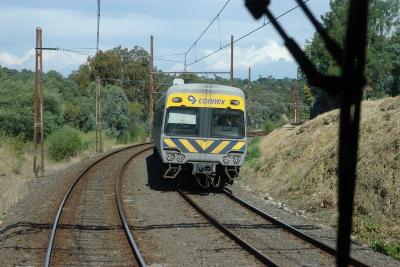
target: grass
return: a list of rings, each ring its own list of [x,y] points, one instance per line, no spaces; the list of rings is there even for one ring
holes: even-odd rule
[[[363,240],[368,242],[372,248],[376,251],[392,257],[397,260],[400,260],[400,241],[384,241],[383,237],[380,233],[382,232],[382,227],[379,222],[374,221],[373,219],[365,215],[355,219],[354,224],[354,231],[357,237]]]
[[[256,137],[252,139],[251,139],[247,147],[247,152],[245,161],[248,162],[250,162],[256,159],[258,159],[261,153],[260,152],[259,143],[261,142],[261,138],[260,137]]]
[[[293,181],[293,185],[292,189],[295,191],[299,191],[301,189],[302,179],[301,175],[299,174],[295,174],[292,179]]]
[[[400,260],[400,242],[396,242],[384,243],[383,241],[379,240],[374,240],[373,242],[372,240],[371,247],[376,251],[392,257],[393,258],[397,260]]]
[[[11,137],[0,133],[0,221],[3,217],[2,212],[5,212],[9,207],[13,205],[27,193],[27,181],[33,178],[32,168],[33,146],[31,141],[26,141],[19,137]],[[67,160],[59,161],[51,160],[48,156],[49,154],[45,150],[45,162],[46,174],[62,169],[66,168],[72,164],[89,158],[95,154],[95,131],[85,133],[79,132],[82,143],[82,148],[77,155]],[[114,148],[118,143],[116,139],[107,137],[103,130],[103,150],[107,151]],[[45,144],[49,143],[45,138]]]
[[[247,149],[245,161],[245,165],[249,166],[255,169],[255,171],[258,171],[261,167],[262,165],[260,160],[259,159],[259,158],[261,154],[260,149],[260,145],[261,139],[260,137],[256,137],[252,139],[251,139],[247,147]]]

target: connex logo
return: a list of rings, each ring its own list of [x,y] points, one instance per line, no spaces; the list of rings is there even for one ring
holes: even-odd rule
[[[188,101],[189,101],[193,104],[197,103],[196,102],[196,98],[194,96],[190,95],[188,97]]]

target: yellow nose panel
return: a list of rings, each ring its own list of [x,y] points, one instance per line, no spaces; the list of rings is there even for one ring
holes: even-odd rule
[[[204,151],[211,145],[212,145],[214,141],[212,140],[196,140],[196,142]]]
[[[169,138],[164,138],[164,141],[166,145],[167,143],[168,147],[175,148],[178,146]]]
[[[180,139],[180,141],[185,148],[190,152],[193,153],[198,152],[187,139]]]
[[[232,150],[240,150],[245,144],[245,142],[237,142],[232,148]]]
[[[231,141],[223,141],[210,153],[216,154],[221,152],[230,142]]]

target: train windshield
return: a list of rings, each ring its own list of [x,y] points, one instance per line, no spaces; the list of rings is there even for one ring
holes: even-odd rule
[[[212,109],[212,120],[211,135],[212,137],[227,138],[243,138],[245,129],[244,122],[244,114],[241,110],[221,109]]]
[[[165,133],[168,135],[179,135],[194,136],[198,136],[199,132],[198,123],[197,124],[198,118],[198,108],[179,108],[172,108],[168,109],[167,117],[166,122]]]

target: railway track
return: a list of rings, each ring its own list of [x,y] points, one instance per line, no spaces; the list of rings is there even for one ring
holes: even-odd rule
[[[254,132],[249,132],[248,131],[247,136],[250,137],[265,136],[269,134],[270,133],[272,132],[270,131],[252,131]]]
[[[67,235],[74,235],[73,231],[79,228],[89,231],[96,231],[100,229],[107,231],[111,231],[113,236],[119,235],[119,241],[114,248],[125,250],[125,254],[127,254],[126,244],[130,247],[130,257],[118,255],[116,257],[125,261],[116,262],[121,265],[134,264],[141,266],[146,266],[145,262],[131,232],[124,208],[124,201],[122,195],[122,180],[125,176],[129,165],[135,157],[147,151],[153,147],[153,143],[147,143],[123,148],[112,152],[97,160],[80,173],[68,190],[63,199],[57,213],[53,226],[48,247],[45,266],[51,266],[53,253],[55,249],[59,248],[58,254],[63,253],[66,249],[63,238]],[[82,183],[96,176],[87,174],[112,159],[114,156],[114,161],[110,162],[111,165],[115,166],[114,171],[109,174],[108,182],[114,185],[109,187],[114,189],[113,193],[113,197],[109,198],[113,203],[114,214],[117,214],[119,221],[115,221],[115,216],[111,216],[107,211],[107,216],[113,217],[114,222],[106,225],[98,225],[98,220],[91,223],[87,221],[83,224],[70,222],[76,218],[69,218],[70,223],[59,224],[63,216],[68,217],[68,213],[72,210],[79,210],[79,206],[74,206],[78,201],[71,199],[71,195],[78,195],[84,191],[84,187],[88,191],[91,187]],[[199,213],[218,229],[266,266],[279,266],[287,264],[281,264],[280,260],[275,258],[264,251],[250,241],[240,236],[235,229],[230,229],[229,225],[220,221],[209,213],[191,197],[180,188],[176,188],[177,192]],[[227,197],[226,198],[265,220],[283,229],[297,238],[308,243],[329,255],[334,261],[333,257],[336,256],[336,251],[332,248],[291,226],[274,218],[256,207],[232,194],[229,190],[225,189],[219,195]],[[368,266],[357,260],[352,258],[351,261],[352,266]],[[62,255],[58,255],[56,262],[68,265],[63,259]],[[82,246],[83,242],[76,242],[73,244],[81,250],[86,250]],[[57,234],[58,229],[71,231],[63,234]],[[102,258],[103,256],[99,250],[99,257]],[[122,241],[122,230],[125,237]],[[69,257],[74,253],[70,253],[65,257]],[[91,257],[85,254],[86,259]],[[62,212],[67,210],[67,215]],[[100,238],[100,242],[106,240]],[[92,239],[92,243],[98,242]],[[93,239],[97,237],[94,233]],[[226,215],[221,212],[221,216]],[[268,229],[263,229],[263,231],[268,231]]]
[[[225,224],[220,221],[204,208],[199,205],[195,200],[182,190],[178,188],[178,193],[195,209],[212,224],[230,238],[254,256],[264,264],[268,266],[282,266],[279,261],[268,255],[246,240],[232,230]],[[242,199],[241,199],[225,188],[222,192],[224,196],[237,203],[242,207],[253,213],[272,224],[289,233],[302,241],[306,242],[327,254],[334,260],[336,256],[336,250],[326,245],[318,240],[283,222],[277,219]],[[353,258],[350,258],[350,264],[353,266],[362,267],[369,266]]]
[[[99,261],[105,264],[109,261],[114,264],[131,265],[135,260],[139,266],[145,266],[144,261],[130,231],[126,218],[120,193],[120,186],[121,178],[127,165],[136,156],[152,148],[153,142],[125,147],[114,151],[96,160],[81,172],[76,178],[67,191],[60,205],[54,221],[48,245],[45,262],[45,266],[51,266],[55,249],[59,249],[57,260],[62,265],[70,265],[69,258],[77,259],[82,265],[80,255],[84,254],[85,259]],[[117,243],[113,247],[108,244],[108,237]],[[129,244],[134,257],[130,256],[125,244]],[[102,173],[101,168],[109,169],[107,173]],[[122,261],[112,260],[113,256],[118,257]],[[69,233],[58,233],[59,228]],[[64,251],[69,251],[69,255],[62,255]],[[60,224],[62,219],[68,223]],[[118,249],[125,250],[121,254]],[[125,236],[123,239],[122,228]],[[120,160],[125,157],[125,161]]]

